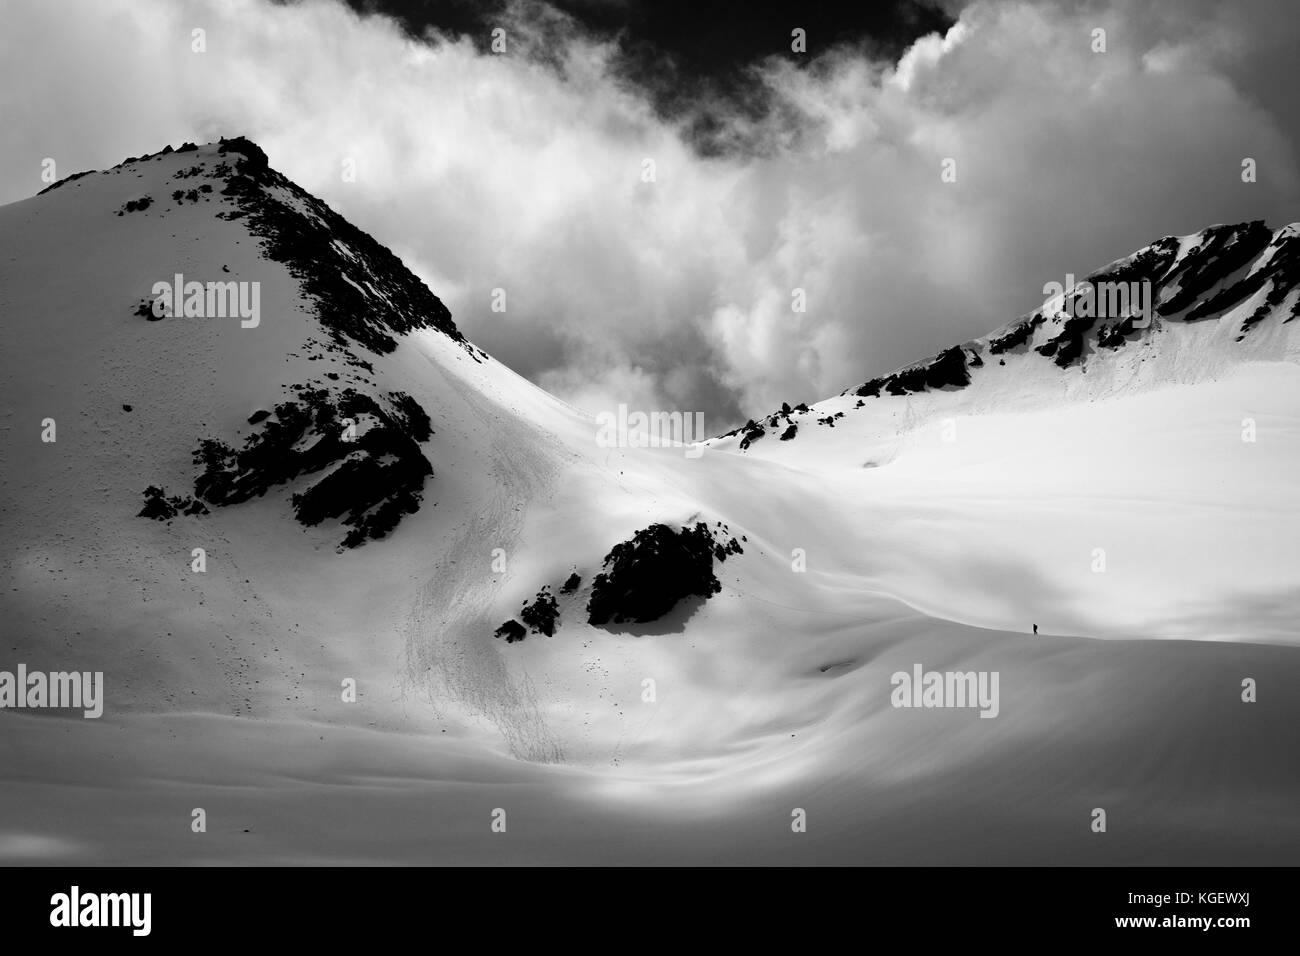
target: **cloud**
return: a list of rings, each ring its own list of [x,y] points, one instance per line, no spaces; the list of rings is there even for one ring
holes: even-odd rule
[[[153,0],[20,1],[8,4],[3,56],[0,200],[11,201],[38,191],[41,158],[55,157],[61,175],[188,140],[246,133],[262,145],[278,168],[399,253],[447,303],[465,334],[520,372],[592,412],[617,405],[705,412],[709,428],[723,429],[784,401],[815,400],[995,327],[1036,306],[1045,282],[1088,271],[1166,233],[1187,233],[1219,221],[1300,219],[1294,108],[1289,93],[1296,32],[1283,4],[1150,3],[974,3],[946,35],[921,38],[894,64],[842,46],[801,70],[778,58],[754,70],[772,108],[764,114],[726,117],[744,150],[706,158],[691,148],[684,119],[666,120],[614,69],[615,50],[561,14],[517,5],[503,18],[509,52],[498,56],[434,34],[421,44],[381,17],[362,17],[326,0],[283,6],[251,0],[215,4]],[[1260,182],[1241,184],[1240,161],[1256,158]],[[1091,50],[1092,29],[1107,30],[1106,53]],[[348,157],[356,161],[357,182],[344,182],[339,170]],[[193,29],[205,29],[207,53],[191,52]],[[957,182],[940,181],[945,158],[956,160]],[[489,307],[497,288],[506,290],[506,313]],[[805,291],[807,311],[793,311],[794,289]],[[654,160],[654,182],[643,181],[646,159]]]

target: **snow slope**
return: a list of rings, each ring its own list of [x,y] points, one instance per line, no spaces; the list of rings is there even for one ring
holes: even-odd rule
[[[1048,302],[1024,343],[994,354],[991,346],[1034,316],[960,347],[968,384],[839,396],[780,420],[799,425],[794,439],[721,437],[701,449],[600,447],[595,419],[544,393],[466,342],[430,292],[322,204],[265,167],[256,146],[234,141],[142,158],[0,209],[0,435],[0,569],[5,627],[0,668],[104,670],[109,703],[100,721],[7,710],[0,714],[0,861],[47,862],[1295,862],[1299,848],[1296,678],[1300,516],[1290,486],[1300,452],[1300,384],[1287,260],[1295,231],[1225,227],[1157,244],[1110,268],[1140,265],[1175,308],[1110,348],[1096,325],[1079,334],[1079,359],[1063,366],[1037,350],[1070,331]],[[416,506],[383,535],[348,548],[338,519],[304,527],[293,502],[344,465],[295,476],[243,501],[162,522],[138,517],[146,486],[192,494],[200,440],[239,444],[269,427],[248,419],[311,388],[340,399],[345,388],[366,396],[432,467]],[[582,611],[604,555],[642,527],[723,522],[745,550],[715,567],[723,590],[652,623],[591,627]],[[153,284],[178,272],[199,281],[260,281],[262,322],[254,329],[228,318],[150,319],[134,312]],[[996,720],[967,709],[894,709],[889,677],[917,663],[928,669],[998,671],[1002,696]],[[553,591],[576,570],[583,586],[560,599],[557,633],[508,644],[491,635],[545,584]],[[407,428],[394,394],[408,395],[430,416],[432,435]],[[1111,814],[1106,835],[1089,831],[1093,807]],[[209,833],[190,833],[190,810],[203,806]],[[510,813],[506,836],[489,830],[495,808]],[[790,832],[794,807],[808,811],[808,833]],[[1258,703],[1240,701],[1245,677],[1259,681]],[[320,447],[330,436],[310,431],[295,448]],[[41,442],[43,419],[57,421],[57,442]],[[207,571],[190,569],[196,547],[207,550]],[[356,680],[356,703],[341,700],[343,680]]]

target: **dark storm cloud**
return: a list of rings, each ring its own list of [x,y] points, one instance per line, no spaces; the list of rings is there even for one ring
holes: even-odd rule
[[[782,58],[801,68],[816,55],[843,46],[883,60],[894,60],[921,36],[949,29],[954,20],[936,4],[901,0],[857,4],[806,0],[535,0],[528,15],[533,24],[551,22],[557,40],[563,40],[557,21],[547,11],[562,14],[567,29],[612,46],[611,72],[647,97],[663,119],[682,122],[682,132],[700,152],[712,154],[760,146],[740,133],[737,115],[755,122],[774,108],[772,92],[756,73],[770,58]],[[468,38],[482,53],[489,50],[491,30],[516,17],[520,4],[496,0],[345,0],[356,11],[392,17],[414,39],[430,34]],[[807,55],[792,51],[792,30],[804,30]]]

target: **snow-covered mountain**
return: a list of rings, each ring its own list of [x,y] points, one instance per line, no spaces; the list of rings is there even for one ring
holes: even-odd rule
[[[916,396],[955,393],[953,397],[921,402],[921,408],[1005,412],[1059,403],[1110,399],[1174,385],[1210,381],[1248,362],[1300,362],[1300,326],[1290,324],[1300,313],[1300,223],[1273,230],[1261,222],[1214,226],[1185,237],[1167,236],[1074,282],[1068,275],[1042,307],[985,336],[950,347],[939,354],[844,391],[838,399],[792,408],[788,405],[725,435],[743,452],[767,435],[789,442],[818,428],[834,427],[859,408],[870,418],[881,414],[879,398],[906,398],[908,408],[917,408]]]
[[[242,139],[157,153],[69,179],[0,211],[0,553],[5,667],[104,672],[108,699],[100,721],[1,713],[0,858],[62,860],[1004,861],[1194,862],[1296,859],[1299,703],[1281,690],[1300,679],[1293,620],[1300,603],[1299,513],[1292,480],[1300,458],[1300,365],[1294,340],[1296,227],[1224,226],[1154,244],[1088,278],[1152,284],[1151,317],[1087,315],[1077,288],[994,333],[810,407],[784,410],[695,448],[606,441],[597,420],[538,389],[465,340],[441,302],[383,246],[273,170],[259,147]],[[998,712],[893,707],[891,676],[914,668],[1000,674]],[[508,840],[489,830],[495,808],[511,813]],[[1109,808],[1111,832],[1089,830],[1093,808]],[[207,809],[209,833],[190,833],[191,808]],[[807,833],[791,834],[793,808],[808,812]],[[1245,678],[1259,681],[1258,702],[1241,701]]]

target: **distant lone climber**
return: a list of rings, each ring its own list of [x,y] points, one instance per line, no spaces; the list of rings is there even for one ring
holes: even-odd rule
[[[1033,630],[1033,634],[1036,635],[1038,634],[1038,627],[1036,623],[1032,624]]]

